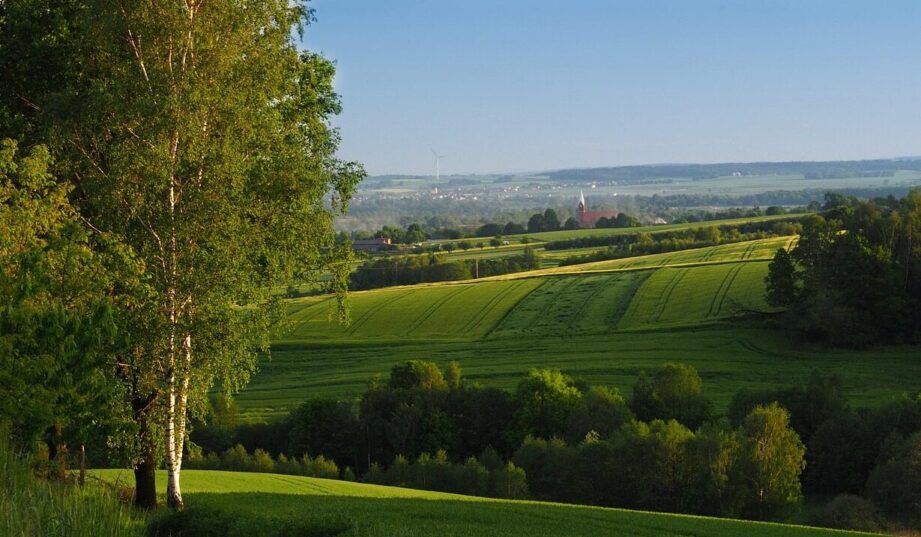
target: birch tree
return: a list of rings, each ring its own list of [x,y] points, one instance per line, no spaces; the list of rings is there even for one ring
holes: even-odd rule
[[[348,252],[336,244],[331,222],[346,209],[354,187],[363,175],[360,165],[335,158],[339,137],[328,121],[341,107],[333,88],[334,66],[319,55],[299,50],[295,38],[312,19],[312,12],[303,1],[171,0],[143,2],[92,0],[59,8],[64,17],[69,58],[52,57],[47,66],[61,83],[55,88],[42,83],[20,85],[0,121],[46,138],[58,158],[58,176],[73,181],[75,202],[89,226],[119,236],[144,263],[146,288],[151,291],[133,302],[135,330],[130,352],[119,359],[124,380],[131,385],[133,410],[148,432],[141,431],[137,495],[150,504],[155,439],[146,421],[160,423],[168,477],[167,504],[182,509],[180,477],[189,414],[199,409],[211,388],[240,389],[255,371],[259,353],[268,349],[268,329],[280,319],[281,307],[270,290],[293,279],[315,279],[322,270],[332,270],[334,291],[345,292]],[[26,9],[20,20],[34,16]]]

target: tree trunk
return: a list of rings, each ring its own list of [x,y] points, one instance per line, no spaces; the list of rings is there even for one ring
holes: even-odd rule
[[[80,457],[79,462],[80,466],[79,471],[79,485],[82,486],[85,484],[86,470],[86,460],[85,445],[81,443],[80,448]]]
[[[180,510],[184,507],[181,495],[179,476],[181,469],[181,455],[178,451],[177,430],[177,394],[175,372],[171,370],[167,384],[166,448],[167,486],[166,494],[168,507],[175,510]]]
[[[134,503],[136,507],[147,509],[157,508],[156,481],[155,465],[153,461],[153,453],[149,453],[141,458],[134,467],[135,485],[135,490]]]
[[[135,396],[132,400],[132,404],[135,420],[138,426],[138,435],[139,455],[134,469],[135,483],[134,505],[140,508],[149,509],[157,507],[156,480],[156,458],[154,441],[148,420],[153,397],[141,397]]]
[[[179,478],[180,476],[180,467],[177,465],[168,469],[167,494],[167,506],[173,510],[180,511],[184,508],[184,503],[182,497]]]

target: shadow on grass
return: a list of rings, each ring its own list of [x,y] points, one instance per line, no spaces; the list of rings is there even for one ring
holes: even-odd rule
[[[545,503],[454,499],[390,498],[303,495],[274,493],[192,493],[187,495],[187,510],[177,514],[166,513],[152,520],[148,529],[148,536],[244,537],[340,537],[427,536],[458,537],[467,535],[504,537],[575,536],[592,535],[698,537],[740,535],[758,537],[848,535],[815,528],[752,522]]]

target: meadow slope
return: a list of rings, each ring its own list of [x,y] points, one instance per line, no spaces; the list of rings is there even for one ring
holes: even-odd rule
[[[327,526],[340,525],[342,537],[422,536],[547,537],[587,536],[591,535],[697,537],[747,536],[756,537],[788,537],[855,536],[863,534],[799,526],[625,510],[527,501],[509,501],[296,476],[197,470],[184,470],[183,488],[188,505],[193,508],[208,507],[227,512],[236,517],[312,519]],[[128,482],[131,476],[128,470],[94,470],[91,475],[110,481]],[[165,487],[165,471],[159,471],[158,476],[160,491]]]
[[[237,397],[241,409],[253,420],[281,414],[310,397],[352,398],[361,393],[372,376],[384,374],[395,364],[410,359],[426,359],[442,364],[458,359],[468,379],[509,389],[532,367],[557,367],[592,384],[610,384],[628,393],[638,373],[675,360],[696,366],[720,411],[735,391],[743,387],[773,387],[798,383],[814,369],[841,374],[855,404],[874,404],[899,393],[914,391],[921,372],[918,347],[892,347],[862,351],[830,350],[786,339],[781,331],[767,327],[761,314],[773,311],[764,302],[764,279],[769,261],[778,247],[790,247],[796,238],[785,237],[533,271],[463,282],[446,282],[351,293],[352,323],[344,326],[331,320],[332,302],[327,297],[290,300],[290,324],[275,335],[271,356],[263,361],[250,386]]]

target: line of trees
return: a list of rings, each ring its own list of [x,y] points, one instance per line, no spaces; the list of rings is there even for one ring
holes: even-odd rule
[[[410,285],[418,283],[461,280],[519,272],[540,268],[540,257],[533,248],[528,246],[524,250],[522,254],[497,258],[467,259],[453,261],[447,260],[445,256],[433,253],[405,256],[395,256],[370,260],[356,269],[350,276],[350,289],[359,290],[399,285]]]
[[[778,221],[746,222],[737,224],[690,227],[684,229],[643,233],[627,233],[614,235],[588,236],[547,242],[544,246],[546,250],[562,250],[601,246],[610,246],[622,249],[647,239],[651,241],[680,240],[688,240],[702,242],[716,242],[759,233],[767,233],[777,235],[791,235],[798,234],[801,229],[799,222],[800,218],[793,218],[789,220]]]
[[[247,447],[259,454],[267,468],[272,457],[288,461],[323,454],[343,467],[357,468],[367,482],[509,497],[528,497],[559,501],[760,518],[780,518],[796,508],[801,498],[799,476],[803,467],[803,446],[788,424],[788,412],[776,405],[758,406],[749,413],[741,427],[731,430],[713,425],[711,405],[702,392],[702,381],[692,367],[668,363],[650,376],[640,376],[629,401],[613,388],[585,385],[556,370],[534,370],[522,379],[513,393],[464,382],[458,364],[452,363],[443,371],[431,362],[411,361],[395,366],[387,379],[374,380],[361,399],[357,415],[347,404],[321,400],[308,401],[284,420],[272,425],[250,425],[235,430],[227,426],[225,404],[222,433],[207,425],[192,434],[197,443],[215,454],[199,460],[228,461]],[[769,444],[765,452],[749,446]],[[236,442],[243,444],[236,448],[224,447]]]
[[[427,361],[410,361],[393,367],[388,377],[373,379],[358,404],[322,399],[311,399],[282,419],[267,423],[241,423],[231,399],[215,399],[211,419],[191,432],[193,441],[217,469],[230,451],[264,453],[262,460],[288,461],[314,460],[321,455],[336,464],[343,478],[375,483],[502,497],[527,497],[544,500],[761,519],[784,520],[798,510],[804,493],[837,496],[815,521],[836,527],[870,530],[911,525],[921,521],[921,474],[911,461],[921,447],[921,395],[899,397],[870,410],[850,407],[841,379],[815,372],[801,385],[772,389],[742,389],[733,396],[725,416],[716,415],[694,367],[671,362],[637,378],[629,397],[606,386],[590,386],[556,370],[532,370],[511,391],[489,388],[464,380],[459,365],[453,362],[443,369]]]

